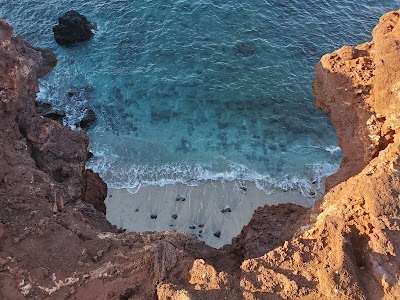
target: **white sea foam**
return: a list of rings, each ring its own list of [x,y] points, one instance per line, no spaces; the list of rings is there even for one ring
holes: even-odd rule
[[[324,148],[325,150],[326,151],[332,153],[330,154],[334,154],[340,152],[341,152],[341,148],[339,146],[331,145],[329,146],[328,146]]]
[[[259,189],[269,194],[279,191],[293,191],[297,190],[306,196],[314,198],[321,194],[324,190],[323,183],[323,178],[337,171],[339,165],[327,163],[307,166],[307,170],[305,173],[292,175],[288,174],[281,174],[273,177],[269,174],[256,172],[241,164],[234,163],[230,163],[226,171],[216,171],[212,164],[206,165],[183,163],[165,164],[156,166],[144,165],[124,165],[120,157],[109,155],[103,152],[101,153],[95,153],[95,158],[88,163],[88,167],[101,174],[111,188],[126,188],[130,193],[135,193],[143,186],[161,186],[179,184],[177,183],[195,186],[202,181],[233,181],[242,182],[249,181],[254,182]]]
[[[47,100],[48,98],[48,89],[45,85],[41,84],[39,84],[39,91],[36,95],[36,98],[39,100]]]

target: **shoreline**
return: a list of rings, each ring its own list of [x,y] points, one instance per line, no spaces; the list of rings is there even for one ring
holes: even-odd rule
[[[240,233],[244,225],[248,224],[254,212],[258,207],[266,205],[274,205],[286,203],[292,203],[306,207],[311,207],[315,202],[314,198],[304,196],[298,191],[279,191],[269,194],[257,188],[255,183],[248,181],[241,185],[236,181],[204,181],[195,186],[190,186],[183,184],[179,184],[160,186],[143,186],[134,195],[126,189],[109,189],[105,203],[107,207],[107,219],[113,224],[120,228],[136,232],[161,231],[176,231],[185,232],[196,235],[198,239],[215,248],[219,248],[231,242],[232,238]],[[176,200],[182,195],[186,200]],[[220,231],[219,238],[213,234]]]

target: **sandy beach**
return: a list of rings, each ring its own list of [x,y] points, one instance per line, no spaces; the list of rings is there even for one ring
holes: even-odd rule
[[[107,210],[107,219],[118,227],[137,232],[154,231],[181,231],[193,234],[210,246],[218,248],[231,242],[232,238],[239,234],[244,225],[248,223],[255,209],[266,204],[273,205],[284,203],[293,203],[307,207],[311,206],[315,200],[303,196],[298,192],[277,192],[269,195],[256,187],[255,183],[247,182],[242,186],[239,182],[225,181],[204,181],[195,186],[191,186],[180,184],[160,186],[143,186],[137,193],[133,194],[124,189],[110,189],[106,200]],[[220,238],[213,234],[220,231]],[[180,196],[184,197],[177,200]],[[225,209],[225,212],[220,211]]]

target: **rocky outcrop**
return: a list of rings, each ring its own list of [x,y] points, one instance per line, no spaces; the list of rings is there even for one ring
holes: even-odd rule
[[[293,235],[280,245],[262,255],[244,260],[241,266],[241,286],[245,299],[274,299],[273,295],[285,299],[400,299],[400,232],[398,195],[400,191],[399,163],[400,147],[398,132],[399,113],[397,84],[400,79],[400,62],[397,58],[400,50],[396,42],[400,37],[400,12],[391,12],[382,17],[373,32],[373,40],[354,48],[347,46],[323,57],[315,68],[316,76],[313,85],[316,105],[329,114],[336,129],[343,156],[339,172],[327,179],[328,192],[297,222],[297,230],[291,231]],[[269,228],[267,224],[263,235],[275,232],[276,228]],[[242,234],[246,237],[249,230],[245,228]]]
[[[92,31],[96,27],[94,23],[90,22],[86,17],[77,12],[72,10],[73,11],[69,11],[59,18],[59,23],[53,27],[54,38],[58,44],[66,46],[70,46],[80,42],[86,41],[90,39],[93,35]]]
[[[346,46],[330,54],[324,55],[316,67],[316,76],[312,86],[316,105],[329,115],[336,129],[339,143],[343,153],[340,171],[326,180],[328,189],[359,173],[374,158],[394,140],[394,136],[399,125],[397,115],[400,107],[396,106],[398,85],[398,65],[393,56],[397,55],[397,12],[383,16],[380,23],[373,31],[373,41],[354,47]]]
[[[45,117],[50,119],[55,120],[61,123],[63,118],[64,118],[66,113],[63,110],[53,109],[52,105],[53,104],[45,102],[37,101],[35,103],[36,108],[36,112]]]
[[[106,208],[104,200],[107,196],[107,185],[103,182],[98,173],[93,172],[92,170],[88,169],[86,172],[86,188],[84,197],[84,201],[93,205],[93,207],[104,214],[106,214]]]
[[[249,224],[245,225],[241,232],[232,242],[232,246],[236,253],[246,259],[257,257],[261,256],[270,251],[283,244],[285,241],[290,239],[302,224],[308,211],[306,208],[293,204],[280,205],[259,207],[255,212]]]
[[[0,208],[0,298],[25,299],[202,299],[400,299],[400,139],[398,135],[400,63],[399,59],[400,12],[391,12],[382,17],[374,31],[372,41],[354,48],[346,47],[324,56],[316,67],[316,76],[313,87],[317,105],[330,115],[337,130],[339,143],[343,151],[343,159],[339,172],[326,180],[329,190],[310,210],[294,205],[267,206],[257,209],[252,219],[233,243],[218,250],[208,247],[191,235],[173,232],[153,233],[118,233],[93,206],[84,201],[89,191],[99,189],[90,182],[98,177],[84,169],[87,153],[87,139],[83,132],[69,130],[52,120],[42,118],[35,113],[34,102],[38,76],[46,73],[54,60],[49,52],[35,49],[19,39],[12,38],[11,27],[0,21]],[[61,134],[76,151],[58,149]]]
[[[83,129],[87,129],[91,127],[96,123],[97,119],[96,113],[91,109],[89,108],[87,109],[86,109],[83,117],[80,121],[75,124],[76,126],[81,128]]]
[[[57,60],[50,51],[34,48],[20,38],[12,36],[12,28],[0,19],[0,207],[0,295],[0,299],[24,299],[24,292],[28,297],[36,297],[25,291],[26,287],[23,283],[29,276],[38,283],[51,278],[51,273],[61,273],[70,268],[63,264],[71,258],[71,253],[76,254],[84,249],[77,244],[84,241],[97,239],[97,231],[90,231],[90,227],[82,225],[90,223],[99,230],[106,230],[111,232],[115,230],[93,207],[82,202],[87,185],[85,165],[86,161],[88,140],[84,133],[70,130],[57,122],[37,114],[35,104],[35,96],[38,91],[38,77],[46,75],[55,65]],[[75,268],[71,268],[66,274]]]

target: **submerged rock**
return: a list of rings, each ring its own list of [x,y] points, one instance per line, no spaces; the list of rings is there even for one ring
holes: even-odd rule
[[[182,151],[184,153],[193,152],[197,149],[195,149],[190,141],[184,137],[182,137],[180,143],[180,144],[177,148],[178,151]]]
[[[67,96],[72,97],[78,94],[78,92],[73,90],[69,90],[67,93]]]
[[[66,46],[70,46],[80,42],[86,41],[90,39],[93,35],[92,30],[96,28],[96,25],[88,20],[86,17],[75,11],[71,10],[59,18],[59,23],[53,27],[54,38],[58,44]]]
[[[236,43],[235,48],[235,52],[240,55],[246,57],[250,56],[254,54],[255,54],[256,48],[254,44],[253,43],[240,41],[241,42]]]

